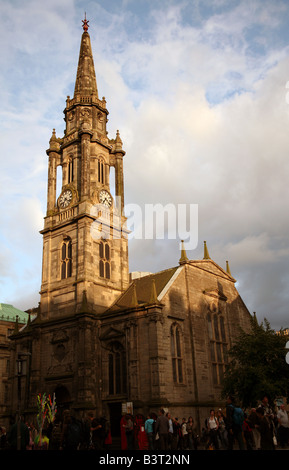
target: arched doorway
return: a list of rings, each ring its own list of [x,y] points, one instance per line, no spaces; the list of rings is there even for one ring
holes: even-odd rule
[[[62,414],[65,409],[69,409],[71,405],[71,398],[70,394],[68,390],[65,386],[62,385],[58,385],[54,391],[55,395],[56,403],[59,416],[62,416]]]

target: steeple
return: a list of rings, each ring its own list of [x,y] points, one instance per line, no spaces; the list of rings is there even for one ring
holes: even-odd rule
[[[91,46],[90,37],[88,31],[88,20],[86,20],[86,14],[85,16],[85,20],[83,20],[83,29],[84,31],[82,35],[80,49],[78,65],[77,74],[74,93],[75,98],[78,94],[81,97],[86,97],[94,95],[98,99],[98,94],[94,64]]]

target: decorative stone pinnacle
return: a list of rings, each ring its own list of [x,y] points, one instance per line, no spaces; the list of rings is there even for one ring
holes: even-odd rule
[[[181,240],[182,247],[181,252],[181,258],[179,260],[179,264],[182,264],[188,261],[184,244],[184,240]]]
[[[206,241],[204,241],[204,258],[202,259],[210,259],[210,258],[207,246]]]
[[[116,144],[116,149],[121,150],[122,148],[122,144],[123,144],[121,139],[120,137],[119,130],[117,130],[115,142]]]

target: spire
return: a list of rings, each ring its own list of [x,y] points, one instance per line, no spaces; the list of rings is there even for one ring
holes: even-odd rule
[[[206,241],[204,241],[204,258],[202,259],[210,259],[210,258],[207,246]]]
[[[181,252],[181,256],[179,260],[179,264],[182,264],[186,262],[187,260],[188,262],[187,254],[186,256],[186,251],[184,245],[184,240],[181,240],[182,247]]]
[[[77,74],[74,93],[74,98],[77,95],[88,97],[87,96],[95,95],[98,99],[98,95],[96,79],[92,52],[90,38],[88,31],[88,20],[86,20],[86,13],[85,15],[85,20],[83,20],[83,29],[84,31],[82,35],[80,49],[78,65]]]
[[[229,263],[230,262],[226,261],[226,269],[227,275],[228,273],[231,277],[230,266],[229,268]]]

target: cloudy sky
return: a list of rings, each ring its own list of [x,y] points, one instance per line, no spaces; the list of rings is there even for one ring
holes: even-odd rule
[[[0,302],[11,303],[22,310],[38,305],[41,279],[42,238],[40,234],[46,209],[48,143],[53,129],[62,138],[64,130],[63,112],[67,95],[73,96],[84,12],[88,17],[99,95],[106,97],[109,113],[108,132],[112,139],[119,128],[125,151],[125,195],[127,204],[198,204],[197,246],[186,254],[192,259],[202,259],[205,239],[211,258],[224,268],[228,259],[239,292],[251,313],[255,311],[260,321],[267,318],[273,328],[289,327],[289,219],[288,212],[289,190],[289,2],[285,0],[59,0],[0,0],[0,166],[1,227],[0,232]],[[177,265],[180,256],[179,240],[132,240],[130,244],[130,270],[153,272]]]

